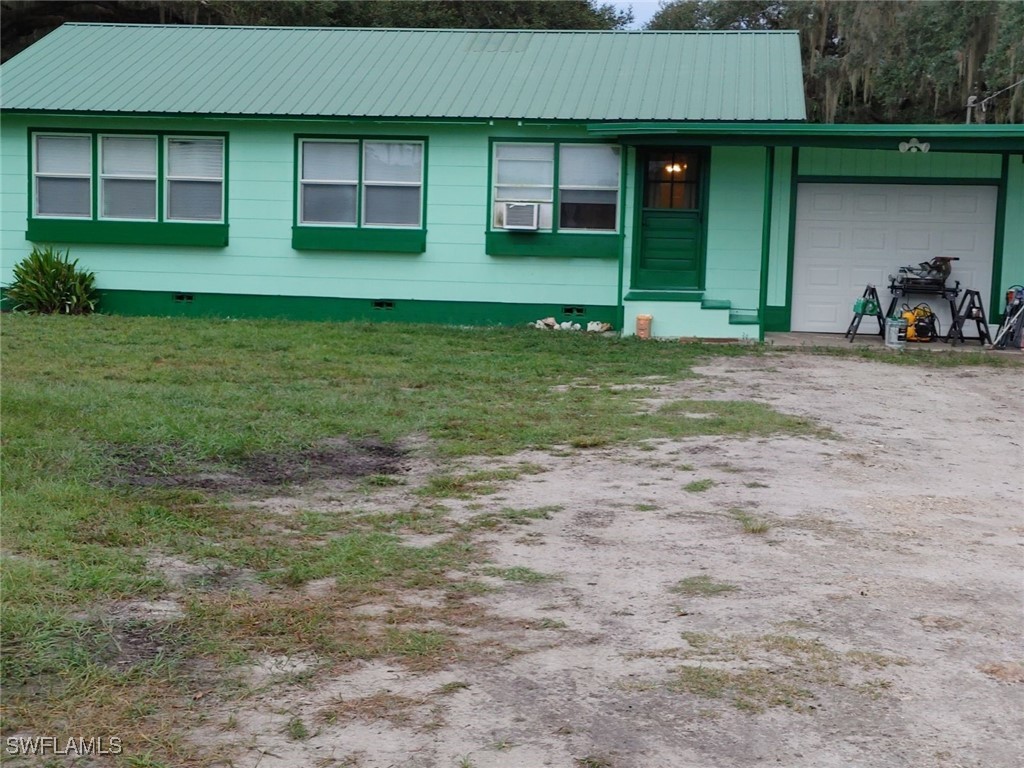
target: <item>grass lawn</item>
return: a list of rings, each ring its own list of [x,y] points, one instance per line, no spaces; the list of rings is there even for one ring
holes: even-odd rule
[[[304,511],[282,520],[250,502],[295,484],[347,473],[369,497],[401,485],[402,440],[416,439],[437,457],[502,456],[527,448],[575,450],[649,438],[715,434],[821,433],[816,425],[754,403],[691,402],[649,413],[637,403],[646,391],[615,385],[687,377],[694,362],[709,355],[760,355],[759,348],[665,344],[532,331],[259,321],[5,316],[3,320],[3,617],[2,632],[3,734],[118,735],[126,745],[121,763],[134,766],[201,765],[215,759],[182,736],[203,720],[207,700],[247,694],[229,673],[267,654],[313,654],[329,663],[386,656],[414,666],[440,665],[459,650],[446,632],[415,629],[418,617],[395,615],[383,626],[355,616],[350,608],[370,596],[383,599],[394,590],[442,590],[450,599],[429,617],[443,624],[472,620],[464,599],[487,586],[474,578],[452,579],[451,571],[488,575],[475,532],[545,516],[545,509],[492,513],[470,526],[445,523],[443,500],[488,492],[537,466],[462,474],[441,471],[410,492],[412,504],[391,510]],[[173,585],[152,563],[158,557],[202,566],[202,576]],[[180,611],[160,616],[125,607],[163,597],[173,588],[180,597]],[[409,531],[445,534],[430,546],[409,547],[396,534]],[[303,591],[304,584],[332,578],[337,587],[326,597]],[[505,580],[530,581],[545,576],[523,571],[496,574]]]

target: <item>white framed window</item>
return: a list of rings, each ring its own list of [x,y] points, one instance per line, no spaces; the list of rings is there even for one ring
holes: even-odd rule
[[[422,212],[423,145],[419,142],[363,141],[363,224],[367,226],[402,227],[421,228]]]
[[[42,131],[31,134],[31,219],[82,219],[97,223],[97,230],[102,229],[101,222],[128,222],[225,224],[225,156],[226,138],[222,136],[167,136],[161,133],[137,134],[90,131],[73,132]]]
[[[600,144],[561,144],[559,150],[559,230],[606,231],[616,231],[618,227],[618,206],[621,162],[619,146]]]
[[[538,227],[541,231],[616,232],[618,228],[621,175],[621,149],[615,145],[591,143],[549,142],[496,142],[493,147],[492,226],[496,229],[504,229],[505,202],[537,203],[539,216]]]
[[[38,217],[73,218],[92,219],[92,139],[91,135],[49,134],[34,134],[33,203],[33,214]]]
[[[100,218],[123,220],[157,220],[157,141],[156,137],[100,135],[99,139],[100,193]]]
[[[357,200],[359,173],[359,146],[357,141],[332,141],[308,139],[300,141],[300,176],[299,223],[304,224],[355,226],[357,222]]]
[[[420,229],[423,225],[424,142],[404,140],[376,140],[304,138],[299,140],[298,196],[298,221],[299,225],[350,227]]]
[[[555,145],[550,143],[496,143],[494,147],[493,200],[493,220],[495,228],[504,228],[505,202],[539,202],[538,226],[542,229],[551,229],[554,185],[554,157]]]
[[[165,154],[166,158],[165,219],[171,221],[219,222],[223,220],[224,170],[224,142],[223,138],[199,137],[172,137],[166,137]]]

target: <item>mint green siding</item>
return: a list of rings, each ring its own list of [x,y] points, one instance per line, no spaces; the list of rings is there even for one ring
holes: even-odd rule
[[[770,257],[768,267],[767,292],[767,306],[784,306],[787,302],[787,260],[784,255],[788,252],[789,229],[792,201],[791,176],[793,148],[781,147],[776,149],[772,186],[771,226],[770,233]],[[776,254],[782,254],[783,258],[776,258]]]
[[[228,133],[229,169],[229,245],[220,248],[143,245],[91,245],[67,243],[82,265],[96,272],[100,289],[115,290],[386,299],[616,306],[618,302],[618,264],[615,258],[497,257],[485,254],[485,235],[489,206],[488,173],[488,138],[582,138],[587,134],[580,128],[519,127],[515,122],[470,125],[402,124],[392,127],[352,121],[258,121],[26,117],[5,115],[2,132],[2,282],[9,282],[11,266],[32,246],[24,239],[28,207],[27,130],[37,128],[219,131]],[[427,140],[426,209],[427,245],[423,254],[298,251],[291,247],[294,198],[294,135],[312,133],[357,136],[421,136]]]
[[[1003,293],[1008,286],[1015,284],[1024,284],[1024,155],[1012,155],[1008,158],[1005,219],[1001,280],[996,276],[994,290],[999,292],[1000,302],[993,304],[993,314],[1003,308]]]
[[[712,149],[710,186],[707,213],[708,218],[705,297],[730,301],[734,309],[756,310],[759,304],[761,255],[762,249],[766,150],[762,147],[716,147]]]
[[[811,147],[800,149],[799,172],[801,176],[862,176],[916,178],[999,178],[1001,159],[997,154],[985,154],[934,152],[898,152],[898,141],[893,139],[893,150],[867,150]]]

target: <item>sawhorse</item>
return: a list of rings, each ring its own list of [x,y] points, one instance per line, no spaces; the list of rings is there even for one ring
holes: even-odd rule
[[[963,324],[968,321],[975,321],[978,332],[978,341],[983,345],[992,343],[980,292],[973,290],[966,290],[958,308],[953,315],[951,326],[945,340],[955,346],[958,341],[962,343],[967,341],[963,334]]]
[[[871,315],[877,319],[879,327],[878,335],[884,335],[884,317],[881,313],[880,301],[876,288],[868,283],[862,295],[854,304],[855,313],[845,334],[852,344],[858,332],[861,321],[865,315]]]

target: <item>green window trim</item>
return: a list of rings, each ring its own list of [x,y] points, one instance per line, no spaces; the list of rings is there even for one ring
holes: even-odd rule
[[[320,227],[305,225],[295,225],[292,231],[292,247],[297,250],[336,251],[353,251],[395,253],[423,253],[426,249],[426,229],[394,228]]]
[[[535,232],[514,232],[492,231],[486,233],[485,252],[491,256],[509,256],[616,259],[622,251],[623,238],[621,234],[590,234]]]
[[[223,247],[228,245],[228,169],[229,163],[228,134],[224,132],[148,131],[116,129],[29,128],[28,133],[28,210],[26,239],[33,242],[150,245],[169,245]],[[100,214],[100,186],[104,177],[100,164],[100,139],[107,137],[153,137],[157,143],[157,201],[156,220],[103,218]],[[218,139],[222,142],[221,203],[221,219],[217,221],[168,220],[165,204],[169,179],[166,148],[168,139]],[[36,137],[47,136],[82,136],[90,138],[91,152],[90,195],[91,207],[89,216],[40,216],[36,214]]]
[[[172,222],[134,221],[85,221],[50,219],[29,219],[26,239],[36,243],[155,245],[224,247],[228,245],[228,224],[199,224]]]
[[[597,139],[577,139],[507,138],[493,137],[489,140],[488,155],[488,203],[486,207],[485,252],[491,256],[557,257],[570,258],[620,258],[623,252],[624,212],[624,181],[626,170],[626,153],[618,143]],[[565,185],[560,176],[561,145],[577,146],[601,145],[618,147],[620,159],[615,230],[587,230],[559,228],[560,192]],[[552,185],[551,206],[551,227],[535,230],[508,230],[495,226],[496,196],[496,145],[517,143],[551,146],[553,155]]]
[[[291,246],[296,250],[359,252],[423,253],[426,249],[426,228],[428,157],[428,138],[424,136],[383,135],[379,136],[322,134],[301,134],[294,136],[293,176],[293,221]],[[365,143],[419,144],[422,148],[420,180],[418,186],[420,196],[420,213],[418,226],[365,224],[366,187],[382,186],[380,180],[367,182],[365,170]],[[303,145],[307,142],[326,142],[349,143],[357,145],[358,167],[355,183],[355,215],[353,223],[326,224],[315,222],[305,223],[301,222],[303,184],[317,183],[317,179],[303,179]],[[395,182],[394,186],[417,186],[413,184]]]

